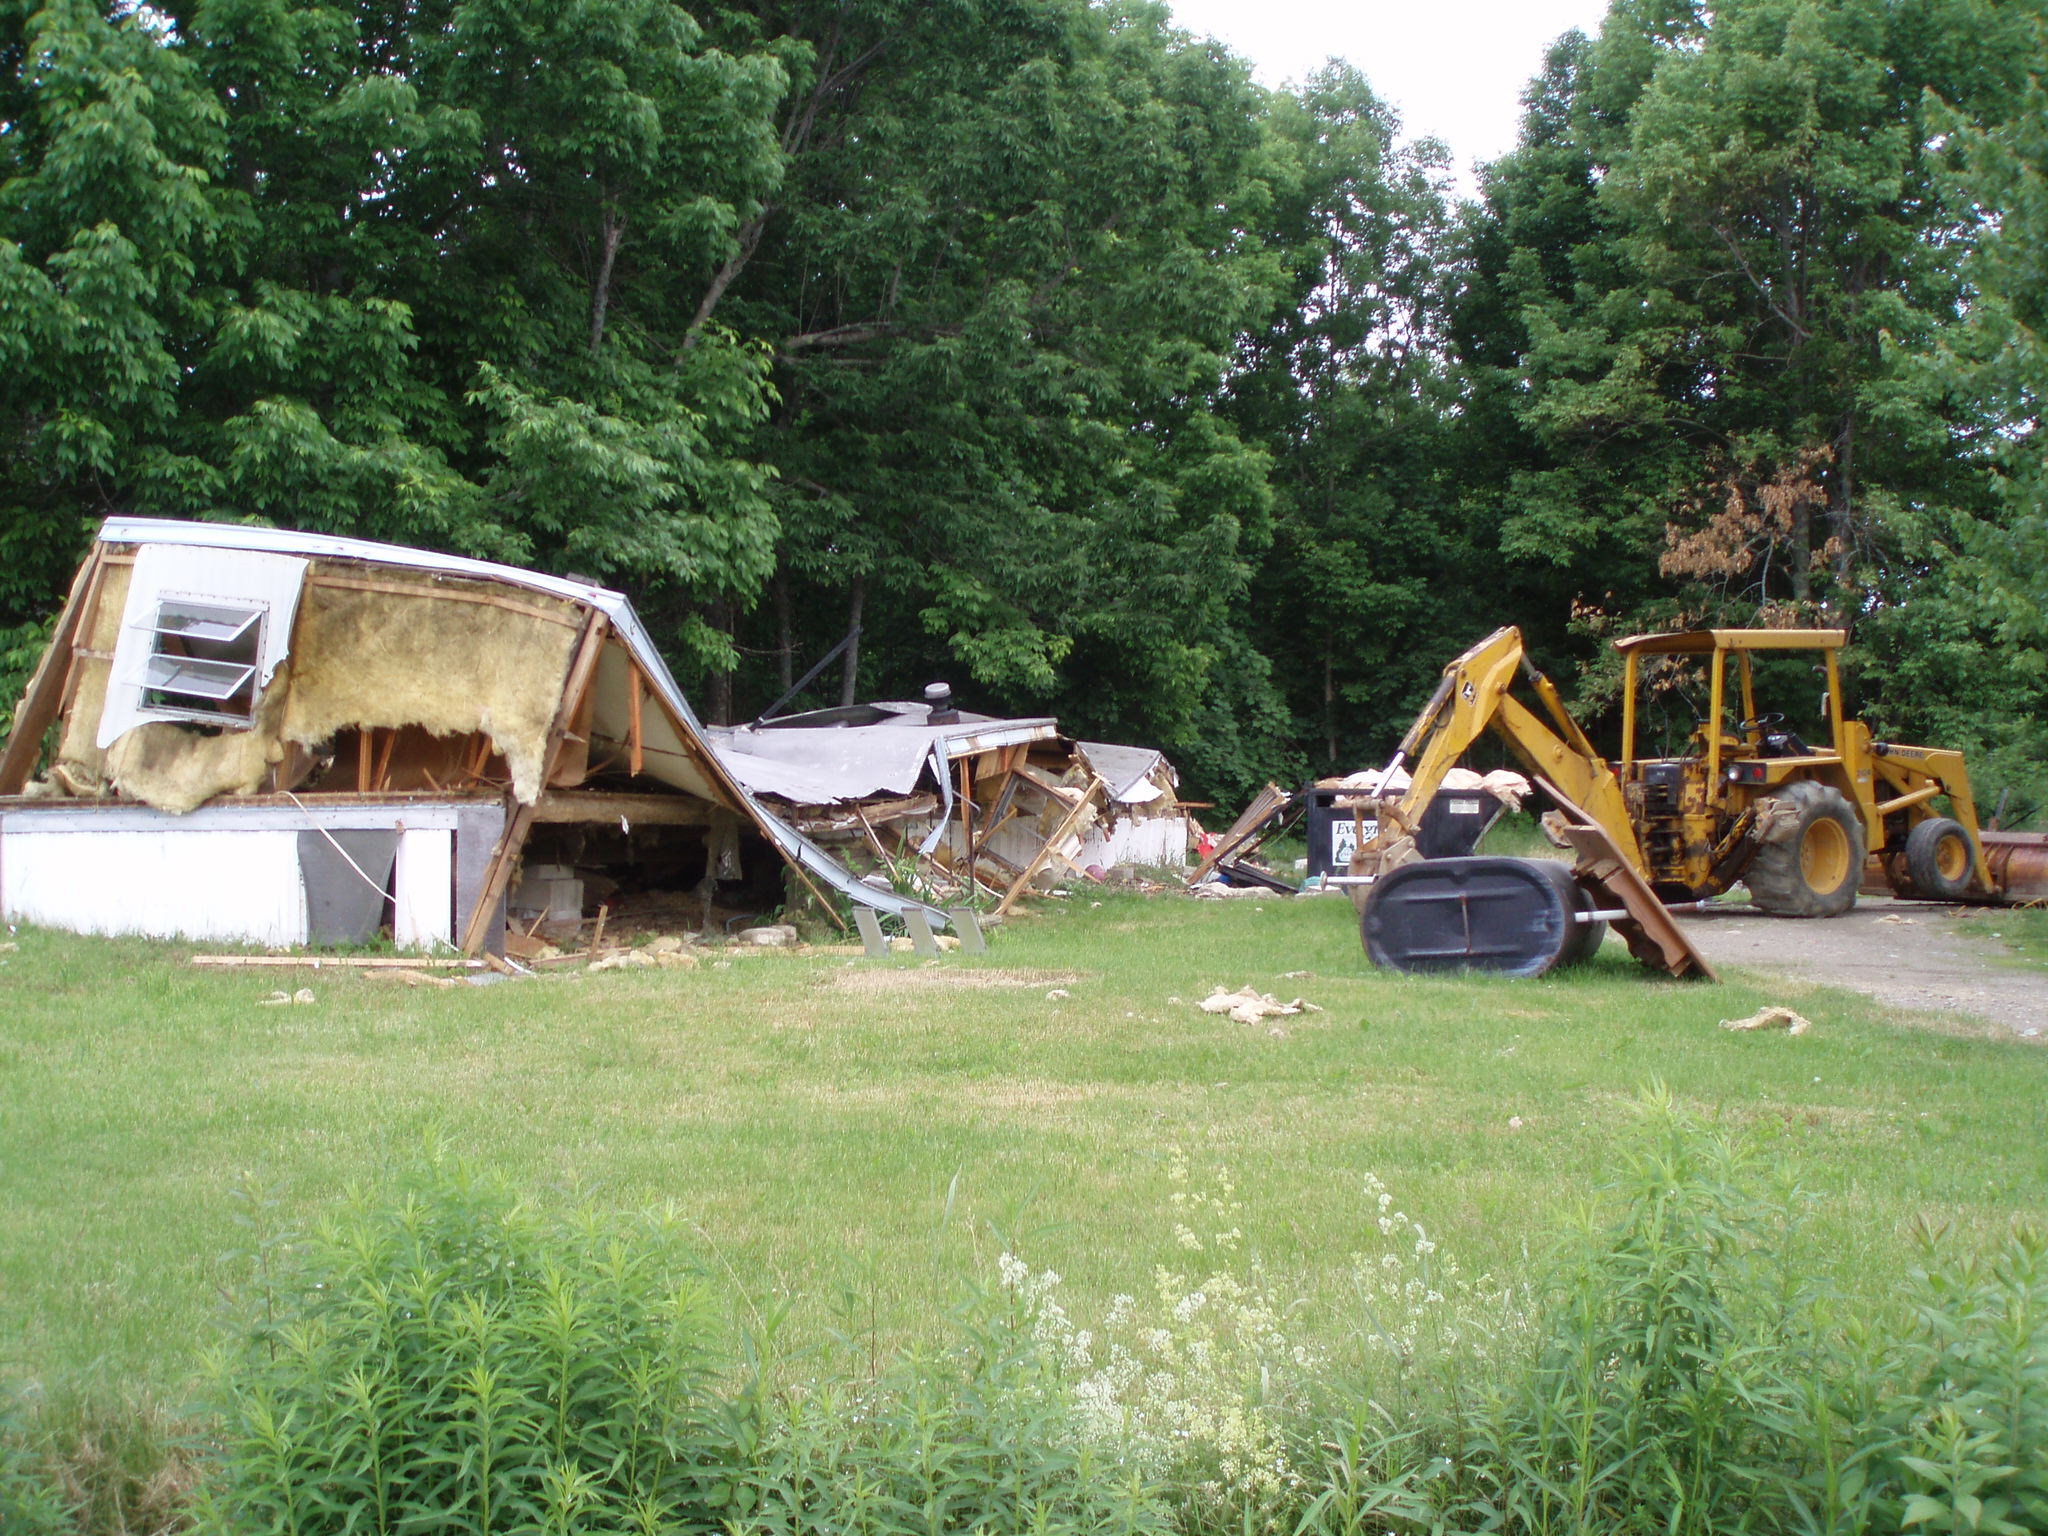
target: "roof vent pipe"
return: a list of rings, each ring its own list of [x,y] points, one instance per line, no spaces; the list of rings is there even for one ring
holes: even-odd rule
[[[952,691],[949,684],[942,682],[935,682],[926,686],[923,697],[927,708],[927,723],[933,725],[948,725],[958,723],[960,719],[959,710],[954,707]]]

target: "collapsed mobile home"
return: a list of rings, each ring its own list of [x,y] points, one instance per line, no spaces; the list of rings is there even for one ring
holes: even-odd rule
[[[117,517],[104,525],[77,576],[0,758],[0,911],[7,919],[84,932],[294,945],[360,942],[387,928],[398,945],[501,952],[521,871],[573,869],[619,889],[747,912],[782,905],[787,882],[899,915],[914,906],[942,925],[945,913],[855,879],[824,850],[769,811],[724,767],[625,596],[588,583],[390,545],[290,531]]]
[[[941,683],[922,700],[860,704],[761,721],[736,729],[710,728],[708,737],[733,777],[797,827],[852,865],[890,871],[936,897],[997,901],[999,910],[1029,891],[1049,889],[1070,877],[1102,878],[1115,869],[1183,868],[1195,827],[1172,766],[1158,750],[1083,741],[1066,736],[1052,717],[1001,718],[959,709]]]

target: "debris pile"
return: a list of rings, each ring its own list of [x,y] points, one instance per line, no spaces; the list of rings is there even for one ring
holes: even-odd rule
[[[708,733],[726,771],[796,828],[865,876],[867,882],[946,905],[984,898],[1002,915],[1025,895],[1057,895],[1061,881],[1112,881],[1159,888],[1137,872],[1183,868],[1195,826],[1177,793],[1178,775],[1161,753],[1150,749],[1080,741],[1064,735],[1051,718],[1003,719],[957,709],[941,684],[922,702],[882,702],[781,717]]]

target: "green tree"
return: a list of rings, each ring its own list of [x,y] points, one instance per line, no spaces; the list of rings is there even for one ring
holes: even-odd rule
[[[1293,172],[1275,203],[1267,243],[1288,262],[1288,278],[1231,383],[1231,414],[1275,459],[1276,537],[1254,583],[1245,626],[1273,667],[1290,709],[1288,738],[1323,772],[1354,769],[1385,752],[1447,658],[1470,641],[1471,596],[1487,584],[1480,520],[1466,515],[1456,477],[1448,472],[1458,380],[1446,363],[1444,285],[1452,279],[1444,150],[1434,143],[1397,147],[1398,120],[1355,69],[1334,62],[1268,110],[1275,134],[1291,153]]]
[[[1966,0],[1741,0],[1711,8],[1659,0],[1616,0],[1597,42],[1567,37],[1530,91],[1522,145],[1487,176],[1485,211],[1467,226],[1473,280],[1453,305],[1453,333],[1474,377],[1470,424],[1507,451],[1466,455],[1503,498],[1502,553],[1547,571],[1549,632],[1712,618],[1741,623],[1778,614],[1853,620],[1895,610],[1924,586],[1927,514],[1980,504],[1982,479],[1955,450],[1944,404],[1909,385],[1899,358],[1955,324],[1965,304],[1956,264],[1959,229],[1940,192],[1947,148],[1935,124],[1950,111],[1967,121],[2004,120],[2031,52],[2024,8]]]
[[[18,2],[0,8],[0,461],[0,624],[29,622],[52,611],[88,529],[105,514],[131,507],[139,490],[172,490],[204,475],[177,443],[189,340],[207,330],[212,310],[204,273],[219,250],[224,220],[217,178],[225,157],[223,114],[189,67],[134,15],[110,15],[85,0],[58,0],[34,10]]]
[[[10,7],[0,257],[8,296],[0,352],[29,360],[6,380],[8,532],[42,557],[9,594],[16,617],[43,605],[89,522],[110,511],[263,519],[530,562],[694,597],[752,593],[770,567],[775,526],[763,471],[743,451],[769,400],[765,354],[721,330],[689,328],[699,296],[782,171],[770,115],[786,81],[773,55],[710,49],[689,14],[667,0],[542,9],[480,0],[370,9],[290,0],[197,0],[144,9],[62,2],[31,14]],[[678,639],[718,647],[720,638],[682,622]]]
[[[1230,612],[1267,519],[1266,461],[1215,408],[1240,330],[1267,309],[1279,273],[1257,238],[1272,169],[1257,93],[1238,63],[1170,31],[1160,7],[1053,0],[960,0],[930,7],[838,6],[816,19],[810,66],[787,107],[792,170],[751,256],[724,287],[715,313],[745,333],[774,338],[779,406],[757,444],[780,474],[774,493],[784,527],[780,579],[795,623],[787,643],[814,654],[861,619],[860,691],[913,689],[949,661],[967,690],[1002,708],[1057,711],[1078,728],[1127,732],[1172,745],[1189,741],[1235,639]]]
[[[1868,670],[1881,674],[1900,725],[1970,747],[1973,770],[1993,809],[2009,790],[2006,825],[2048,809],[2048,457],[2040,413],[2048,391],[2048,95],[2036,74],[2003,122],[1975,123],[1955,115],[1937,119],[1959,161],[1944,187],[1953,220],[1969,236],[1953,245],[1967,303],[1957,323],[1944,326],[1902,361],[1924,411],[1944,424],[1949,444],[1966,471],[1983,477],[1990,495],[1978,503],[1916,510],[1911,523],[1917,574],[1900,601],[1874,612],[1861,628]],[[2036,30],[2030,52],[2035,71],[2048,67],[2048,33]]]

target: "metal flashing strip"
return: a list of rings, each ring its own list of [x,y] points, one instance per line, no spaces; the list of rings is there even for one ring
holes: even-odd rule
[[[953,760],[1008,746],[1055,739],[1058,735],[1057,721],[1049,718],[1001,721],[991,728],[954,735],[944,735],[937,739],[949,759]]]
[[[98,806],[53,800],[39,804],[15,805],[0,810],[0,822],[17,830],[56,834],[81,833],[225,832],[386,829],[402,823],[406,829],[423,831],[456,830],[460,814],[487,810],[497,814],[498,807],[472,801],[457,803],[381,803],[373,800],[357,805],[259,806],[209,805],[179,816],[132,803]]]

